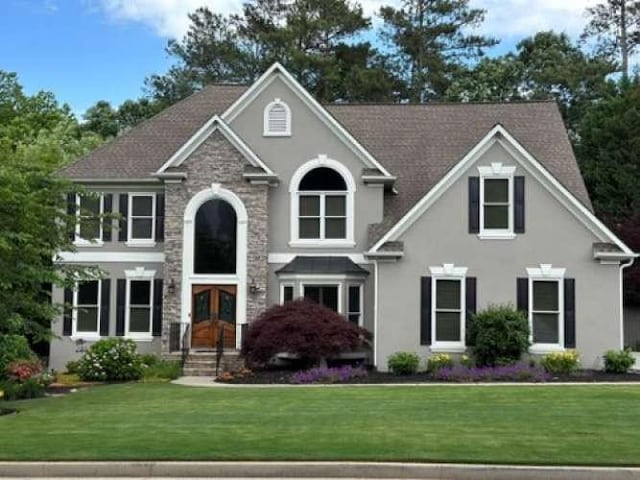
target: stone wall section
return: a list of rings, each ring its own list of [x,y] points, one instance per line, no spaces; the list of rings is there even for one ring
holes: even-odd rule
[[[165,186],[165,254],[164,275],[165,283],[163,318],[162,351],[166,355],[169,351],[169,332],[171,322],[180,322],[181,308],[183,229],[184,211],[191,198],[201,191],[211,187],[211,183],[218,183],[223,187],[235,193],[244,203],[248,215],[247,282],[257,287],[257,293],[252,293],[247,285],[247,318],[249,322],[266,307],[268,228],[268,185],[252,185],[243,178],[244,168],[247,162],[244,158],[226,139],[220,132],[214,132],[180,167],[187,172],[187,179],[179,183],[167,182]],[[168,293],[167,288],[172,279],[175,285],[175,293]]]

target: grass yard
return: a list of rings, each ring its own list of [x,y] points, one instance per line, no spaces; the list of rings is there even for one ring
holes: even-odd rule
[[[0,460],[363,460],[605,465],[640,465],[640,386],[525,386],[481,386],[301,388],[191,388],[165,384],[127,384],[96,387],[63,397],[8,403],[3,406],[20,408],[18,415],[0,416]]]

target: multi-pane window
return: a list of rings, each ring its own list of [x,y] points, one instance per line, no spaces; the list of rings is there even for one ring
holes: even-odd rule
[[[435,326],[434,331],[435,333],[434,344],[441,343],[449,344],[453,343],[460,344],[464,343],[463,332],[463,315],[464,311],[463,304],[463,279],[434,279],[433,285],[434,290],[433,315]]]
[[[100,301],[100,280],[79,282],[75,294],[75,313],[76,317],[75,328],[75,334],[87,333],[99,335]]]
[[[557,280],[532,280],[531,287],[532,296],[531,307],[531,315],[533,343],[538,344],[560,344],[560,338],[561,310],[560,299],[561,281]]]
[[[129,241],[153,241],[154,237],[155,223],[154,219],[155,211],[155,194],[151,193],[147,194],[131,194],[129,197]]]
[[[128,285],[129,289],[128,296],[128,326],[127,333],[131,335],[151,335],[152,323],[152,301],[153,297],[152,292],[153,281],[149,280],[129,280]]]
[[[102,236],[102,221],[101,216],[103,213],[103,196],[87,195],[77,195],[76,202],[78,209],[78,222],[76,228],[76,241],[90,241],[101,240]]]
[[[326,307],[336,312],[339,311],[339,285],[314,285],[308,284],[303,286],[303,296],[308,299]]]
[[[300,183],[299,188],[298,213],[298,235],[300,239],[347,239],[347,189],[345,181],[337,171],[326,167],[319,167],[306,174]]]
[[[351,322],[355,324],[361,324],[362,314],[362,285],[348,285],[347,310],[347,319]]]
[[[292,301],[294,297],[294,285],[290,284],[285,284],[280,288],[282,288],[281,293],[281,303],[286,303],[284,302]]]
[[[484,230],[510,230],[510,201],[509,186],[510,180],[507,178],[484,178],[484,185],[483,208],[483,226]]]

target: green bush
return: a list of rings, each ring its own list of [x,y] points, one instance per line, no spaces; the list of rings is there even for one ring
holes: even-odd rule
[[[143,354],[141,358],[142,363],[148,367],[156,365],[159,361],[159,359],[157,355],[153,354]]]
[[[65,366],[66,370],[67,373],[72,374],[77,374],[79,373],[80,365],[80,360],[71,360],[73,361],[68,361]]]
[[[526,315],[522,312],[515,310],[509,305],[491,305],[487,309],[476,314],[473,321],[469,327],[467,337],[467,344],[472,346],[473,355],[478,366],[495,366],[512,364],[520,360],[522,354],[526,352],[530,344],[529,339],[529,325]]]
[[[552,374],[568,374],[575,371],[579,368],[579,356],[577,350],[568,350],[564,352],[555,352],[545,355],[541,359],[541,364],[545,371]]]
[[[6,378],[6,370],[9,365],[17,360],[34,360],[36,356],[29,347],[27,339],[24,336],[8,334],[6,335],[0,335],[0,379]]]
[[[437,354],[429,358],[427,362],[427,372],[434,373],[443,368],[449,368],[453,367],[453,361],[450,355],[445,353]]]
[[[119,338],[110,338],[101,340],[92,345],[80,360],[78,372],[81,379],[87,381],[122,381],[137,380],[141,378],[143,373],[142,358],[136,351],[136,344],[132,340]]]
[[[143,378],[145,381],[160,380],[174,380],[178,378],[182,375],[182,367],[180,361],[160,360],[155,356],[155,362],[151,366],[144,361],[143,374]]]
[[[604,357],[604,363],[605,371],[611,373],[626,373],[635,363],[635,359],[630,350],[626,349],[621,351],[610,350],[605,352]]]
[[[388,367],[391,372],[397,375],[409,375],[417,372],[419,365],[419,357],[416,353],[410,352],[397,352],[388,357]]]
[[[0,390],[4,391],[4,400],[16,400],[36,398],[44,396],[47,386],[51,383],[52,379],[48,374],[43,373],[23,381],[7,380],[1,383],[0,384]]]

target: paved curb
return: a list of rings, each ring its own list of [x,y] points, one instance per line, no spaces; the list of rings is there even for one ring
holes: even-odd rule
[[[74,477],[78,478],[101,477],[161,477],[202,478],[206,477],[223,478],[341,478],[398,479],[479,480],[504,480],[516,478],[520,480],[631,480],[640,479],[640,468],[570,467],[552,467],[489,465],[352,462],[0,462],[0,477]]]

